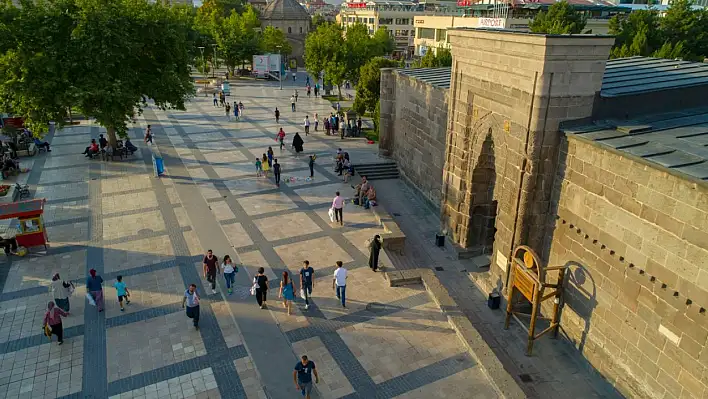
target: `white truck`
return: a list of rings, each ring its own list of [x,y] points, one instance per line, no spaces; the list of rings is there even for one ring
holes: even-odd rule
[[[253,74],[255,78],[270,79],[279,79],[281,67],[281,54],[267,54],[263,55],[253,55]]]

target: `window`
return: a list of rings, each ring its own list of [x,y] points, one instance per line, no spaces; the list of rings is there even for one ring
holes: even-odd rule
[[[393,24],[393,18],[379,18],[379,25],[388,25]]]
[[[397,37],[408,36],[408,30],[395,30],[395,36]]]
[[[410,19],[408,18],[396,18],[395,23],[397,25],[409,25],[410,23]]]
[[[437,37],[437,41],[446,41],[446,30],[444,29],[437,29],[436,32]]]
[[[293,32],[292,31],[291,27],[288,27],[288,32],[289,34]]]
[[[303,28],[301,27],[299,29],[301,35],[303,32]]]
[[[369,24],[374,24],[374,18],[369,18]]]
[[[435,38],[435,29],[429,28],[418,28],[416,37],[420,39],[429,39],[434,40]]]

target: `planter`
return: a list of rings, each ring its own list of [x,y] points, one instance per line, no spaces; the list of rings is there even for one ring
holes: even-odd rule
[[[0,197],[2,197],[6,196],[9,192],[11,188],[11,186],[7,185],[3,185],[1,186],[0,187]]]

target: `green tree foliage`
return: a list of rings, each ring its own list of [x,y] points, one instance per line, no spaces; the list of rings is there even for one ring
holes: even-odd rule
[[[377,47],[374,51],[376,54],[383,55],[391,55],[395,47],[395,42],[393,38],[389,35],[388,30],[386,26],[380,26],[376,31],[373,36],[373,45]]]
[[[54,120],[60,125],[64,123],[69,107],[75,107],[84,114],[92,116],[107,129],[110,143],[115,146],[116,135],[124,136],[127,132],[127,123],[142,106],[142,96],[152,98],[159,107],[182,109],[187,98],[193,94],[193,83],[190,74],[190,31],[192,27],[188,24],[178,10],[158,2],[153,4],[140,0],[58,0],[51,2],[24,1],[19,9],[9,6],[0,8],[5,31],[12,32],[11,45],[0,54],[0,108],[22,116],[37,134],[47,130],[47,121]],[[17,13],[17,18],[7,18],[8,14]]]
[[[209,18],[214,16],[218,19],[224,19],[229,17],[232,12],[241,13],[244,11],[244,2],[237,0],[204,0],[198,10],[198,14],[209,16]]]
[[[241,16],[233,10],[229,17],[219,21],[215,25],[214,35],[219,51],[218,56],[222,58],[229,71],[233,73],[237,65],[243,63],[247,60],[251,60],[254,55],[260,52],[261,42],[261,38],[256,29],[259,25],[258,17],[253,8],[249,5]]]
[[[565,0],[555,3],[549,8],[547,12],[541,11],[532,21],[529,25],[530,30],[535,33],[558,34],[576,34],[581,33],[586,24],[586,18]]]
[[[429,68],[448,67],[452,66],[452,57],[451,53],[449,49],[444,47],[438,47],[435,52],[428,50],[425,55],[419,60],[413,64],[413,68]]]
[[[317,14],[312,17],[311,25],[311,29],[309,30],[315,30],[321,25],[327,22],[322,14]]]
[[[360,78],[356,87],[356,95],[353,107],[358,114],[363,114],[366,112],[374,112],[380,96],[380,68],[398,67],[398,61],[388,59],[381,57],[375,57],[362,66],[360,72]]]
[[[610,34],[615,35],[617,39],[611,53],[611,58],[634,56],[649,56],[663,58],[681,58],[691,60],[701,61],[708,56],[708,11],[704,9],[692,10],[690,1],[684,0],[674,0],[663,17],[657,10],[652,9],[633,12],[628,15],[617,15],[610,20]]]
[[[360,69],[372,57],[381,54],[376,54],[378,48],[374,44],[373,38],[369,35],[369,31],[367,26],[361,23],[357,23],[347,28],[345,39],[345,51],[348,53],[346,58],[348,62],[346,78],[351,81],[358,82]]]
[[[263,31],[262,38],[261,48],[264,53],[269,53],[289,55],[292,51],[292,47],[282,31],[271,26],[267,26]]]

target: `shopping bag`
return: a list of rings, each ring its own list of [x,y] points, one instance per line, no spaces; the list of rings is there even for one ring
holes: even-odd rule
[[[335,215],[334,210],[333,208],[330,208],[328,212],[329,217],[331,222],[334,223],[335,219]]]
[[[300,291],[300,296],[302,299],[306,299],[305,290],[301,288]]]
[[[89,293],[87,293],[86,296],[86,298],[91,306],[96,306],[96,304],[95,300],[91,294]]]
[[[46,336],[51,340],[52,331],[48,324],[45,324],[43,330],[45,336]]]
[[[256,295],[256,291],[258,287],[257,279],[254,276],[253,284],[250,290],[252,296],[254,296]]]

